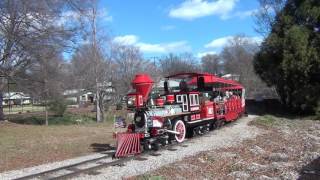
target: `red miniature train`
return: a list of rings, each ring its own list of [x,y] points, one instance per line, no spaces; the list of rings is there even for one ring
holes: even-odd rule
[[[138,74],[132,82],[132,85],[136,92],[127,95],[127,105],[128,109],[134,112],[134,119],[133,123],[128,125],[127,132],[117,134],[117,150],[115,156],[120,157],[141,153],[141,145],[144,150],[157,149],[162,145],[166,145],[172,141],[183,142],[187,136],[192,136],[196,134],[202,135],[210,130],[221,126],[226,122],[230,122],[239,118],[245,111],[245,89],[241,84],[235,81],[224,79],[208,73],[181,73],[166,77],[162,85],[154,85],[154,81],[146,74]]]

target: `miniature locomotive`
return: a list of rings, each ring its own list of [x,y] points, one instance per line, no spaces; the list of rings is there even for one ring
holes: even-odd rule
[[[133,123],[128,125],[127,132],[119,133],[116,135],[117,139],[117,150],[115,156],[120,157],[137,154],[141,152],[141,145],[144,150],[154,149],[158,149],[161,145],[165,145],[174,141],[180,143],[184,141],[186,137],[190,137],[196,134],[200,135],[204,134],[210,130],[221,126],[226,122],[230,122],[239,118],[245,111],[245,90],[241,84],[235,81],[224,79],[208,73],[179,73],[165,78],[160,85],[156,85],[149,75],[145,74],[137,74],[131,83],[136,92],[127,94],[127,108],[134,113],[134,119]]]

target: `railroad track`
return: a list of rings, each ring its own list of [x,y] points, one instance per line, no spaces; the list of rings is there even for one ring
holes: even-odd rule
[[[67,179],[78,176],[78,175],[83,174],[95,173],[97,170],[112,166],[121,166],[125,163],[131,160],[138,160],[140,161],[147,160],[146,156],[150,155],[151,156],[159,156],[163,150],[175,151],[174,147],[180,146],[181,147],[188,147],[185,143],[180,144],[175,142],[166,146],[165,146],[158,151],[145,151],[139,155],[118,159],[113,159],[111,155],[108,155],[101,157],[84,161],[77,163],[49,170],[17,178],[14,180],[20,180],[41,179],[45,179],[56,180]],[[190,141],[187,138],[185,142]]]
[[[196,136],[190,139],[186,139],[183,143],[172,142],[174,143],[168,145],[161,148],[157,151],[145,151],[139,155],[118,159],[113,159],[111,154],[116,151],[109,151],[109,155],[105,155],[105,156],[93,159],[88,160],[73,164],[41,172],[14,179],[17,180],[41,179],[57,180],[67,179],[78,176],[82,174],[94,174],[97,170],[112,166],[121,166],[125,163],[131,160],[141,160],[139,161],[147,160],[147,157],[143,156],[157,156],[161,155],[161,151],[167,150],[172,151],[176,151],[175,147],[186,147],[189,145],[185,144],[191,141],[191,140],[195,140],[203,136]],[[204,136],[210,136],[215,131],[211,131],[208,133],[204,134]],[[227,126],[234,125],[235,123],[230,124],[225,125]],[[88,167],[82,167],[86,165]]]

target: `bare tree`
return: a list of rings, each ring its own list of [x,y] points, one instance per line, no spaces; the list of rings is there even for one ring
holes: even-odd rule
[[[103,28],[98,28],[98,24],[101,19],[101,15],[98,6],[98,0],[90,0],[86,11],[83,12],[84,22],[87,25],[84,31],[86,38],[86,42],[76,51],[73,62],[74,68],[79,68],[74,72],[79,72],[75,74],[75,78],[81,81],[80,85],[81,85],[83,89],[83,82],[86,81],[85,86],[88,86],[95,91],[96,97],[96,116],[97,122],[102,122],[104,118],[104,112],[103,97],[101,97],[103,91],[100,86],[103,82],[108,81],[111,79],[108,72],[110,71],[108,64],[110,64],[109,59],[109,45],[110,43],[108,37],[105,32],[101,30]],[[84,74],[83,72],[87,72]]]
[[[200,70],[200,68],[192,54],[186,53],[179,55],[170,54],[167,56],[162,57],[159,62],[160,64],[159,68],[163,72],[161,73],[165,76],[177,73],[190,72],[195,72]]]
[[[148,72],[149,74],[154,75],[156,76],[157,70],[153,63],[143,59],[142,55],[139,49],[139,48],[132,46],[127,46],[116,44],[114,44],[112,48],[112,54],[111,52],[112,61],[114,62],[115,68],[114,81],[116,82],[117,92],[120,97],[128,93],[131,88],[131,82],[135,75],[135,74],[140,73]]]
[[[221,61],[219,56],[215,54],[207,54],[201,58],[202,67],[202,71],[205,72],[209,73],[216,74],[216,75],[222,73],[221,66]]]
[[[262,36],[266,36],[271,30],[271,28],[275,21],[275,19],[278,13],[281,11],[285,4],[287,0],[258,0],[260,5],[260,7],[256,13],[254,13],[255,21],[256,25],[255,28],[256,32],[260,33]]]
[[[224,69],[224,73],[229,73],[233,74],[240,75],[239,81],[245,86],[247,93],[250,98],[254,97],[256,93],[264,91],[267,87],[255,73],[253,66],[253,58],[258,49],[258,44],[247,37],[243,35],[239,35],[230,40],[227,46],[223,48],[223,50],[220,55],[223,62]]]
[[[70,23],[67,25],[58,23],[63,17],[64,12],[72,12],[75,6],[80,4],[78,2],[73,0],[65,1],[29,0],[30,1],[8,0],[4,0],[0,2],[0,70],[1,76],[4,76],[8,78],[15,79],[16,75],[22,72],[32,64],[38,60],[40,51],[41,53],[45,49],[58,49],[62,50],[62,47],[67,47],[72,42],[72,38],[76,29],[77,29],[75,25]],[[2,94],[5,84],[0,82],[0,99],[2,99]],[[0,120],[4,119],[3,114],[2,102],[0,108]]]
[[[57,99],[62,99],[63,85],[64,73],[63,75],[62,68],[63,62],[62,57],[51,49],[47,49],[46,51],[42,51],[42,53],[37,57],[37,61],[31,64],[26,71],[22,74],[18,74],[15,79],[19,88],[20,89],[29,94],[33,97],[37,97],[37,98],[42,100],[45,106],[45,124],[48,125],[48,102]]]
[[[84,89],[88,90],[93,91],[99,95],[96,94],[96,106],[97,104],[96,110],[101,112],[97,112],[97,121],[100,122],[103,120],[103,116],[104,110],[102,102],[102,98],[99,96],[101,88],[99,88],[99,84],[111,80],[111,75],[109,74],[111,66],[107,56],[103,55],[100,49],[94,49],[91,43],[89,44],[85,44],[80,47],[75,53],[72,59],[70,68],[71,72],[70,75],[73,77],[69,80],[73,81],[73,86],[68,86],[78,89]]]

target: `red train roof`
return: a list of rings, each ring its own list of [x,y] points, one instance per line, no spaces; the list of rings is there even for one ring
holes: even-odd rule
[[[241,89],[244,87],[239,83],[237,82],[232,80],[228,80],[208,73],[179,73],[177,74],[171,75],[166,77],[166,78],[183,79],[188,78],[192,79],[190,80],[186,83],[193,85],[197,84],[198,77],[203,77],[204,79],[204,83],[214,85],[214,84],[219,85],[220,88],[231,89]]]

